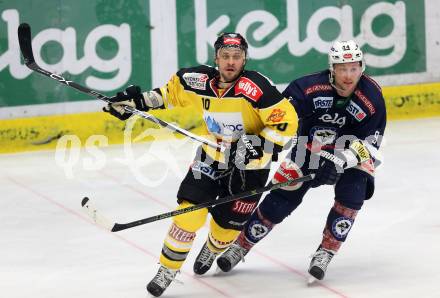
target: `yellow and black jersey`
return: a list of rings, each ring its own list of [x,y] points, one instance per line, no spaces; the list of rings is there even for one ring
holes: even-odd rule
[[[272,143],[279,148],[285,145],[290,138],[296,133],[298,119],[294,107],[279,92],[271,82],[263,75],[255,71],[244,70],[239,78],[227,89],[218,89],[217,82],[219,74],[217,69],[204,65],[196,67],[181,69],[174,75],[167,84],[160,89],[164,102],[165,109],[175,106],[192,106],[195,112],[205,120],[206,137],[210,138],[227,147],[229,143],[237,140],[242,134],[257,135],[265,141],[265,155],[261,160],[250,164],[252,168],[262,168],[269,162],[270,152],[266,152],[269,147],[267,143]],[[207,154],[217,161],[224,162],[224,156],[214,149],[204,145],[204,149]]]

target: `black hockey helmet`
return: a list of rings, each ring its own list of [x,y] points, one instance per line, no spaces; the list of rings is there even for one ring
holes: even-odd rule
[[[217,39],[214,44],[215,51],[215,55],[216,57],[219,50],[219,49],[224,48],[230,47],[233,48],[235,47],[241,49],[245,52],[245,56],[247,59],[247,56],[248,44],[243,36],[238,33],[221,33]]]

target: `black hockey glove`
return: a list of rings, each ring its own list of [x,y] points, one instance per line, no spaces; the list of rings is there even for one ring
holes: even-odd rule
[[[150,109],[147,105],[144,97],[139,86],[132,85],[127,87],[124,92],[118,92],[115,96],[111,98],[112,103],[109,104],[103,108],[103,112],[107,112],[121,120],[127,120],[132,114],[126,111],[125,111],[124,107],[127,106],[143,111],[147,111]]]
[[[230,152],[229,157],[230,164],[234,164],[239,170],[244,170],[247,164],[252,160],[261,158],[263,155],[263,144],[264,146],[263,140],[259,137],[260,145],[253,145],[250,140],[248,135],[243,134],[239,139],[231,144]]]
[[[312,171],[315,175],[314,179],[311,182],[311,187],[314,188],[323,185],[335,185],[339,179],[341,175],[343,170],[338,166],[332,162],[328,160],[321,158],[320,163],[318,169]]]

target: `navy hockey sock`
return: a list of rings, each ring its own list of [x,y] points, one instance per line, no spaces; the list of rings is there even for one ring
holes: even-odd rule
[[[338,251],[341,245],[345,240],[353,224],[358,211],[354,209],[349,208],[336,201],[335,201],[334,205],[328,214],[326,226],[323,233],[323,239],[321,245],[322,247],[335,253]]]
[[[248,222],[243,231],[240,235],[237,240],[240,246],[249,250],[257,243],[267,235],[273,228],[276,225],[264,217],[261,213],[259,208],[257,208],[248,221]]]

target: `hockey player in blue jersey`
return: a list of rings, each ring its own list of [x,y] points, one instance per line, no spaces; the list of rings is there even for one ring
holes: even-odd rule
[[[299,117],[299,124],[297,132],[297,142],[290,155],[290,159],[283,161],[273,178],[273,182],[278,182],[312,173],[316,175],[314,180],[271,192],[253,213],[237,239],[216,261],[222,271],[228,272],[239,263],[254,245],[267,236],[274,226],[280,223],[300,205],[304,196],[310,188],[326,185],[334,185],[334,204],[328,214],[324,228],[322,240],[312,259],[308,270],[312,278],[323,279],[328,265],[345,240],[364,201],[372,197],[374,190],[374,175],[375,167],[380,161],[378,157],[378,150],[386,124],[386,114],[385,105],[381,89],[376,82],[364,73],[365,65],[362,52],[356,42],[350,41],[335,42],[328,54],[330,69],[305,76],[291,82],[282,94],[291,101]],[[342,162],[337,164],[322,157],[334,155]]]

